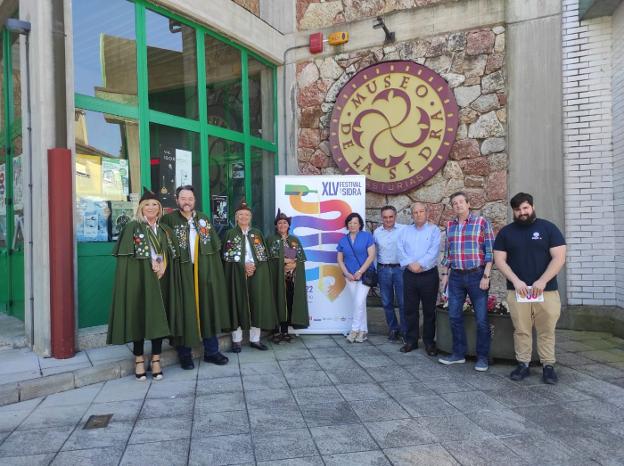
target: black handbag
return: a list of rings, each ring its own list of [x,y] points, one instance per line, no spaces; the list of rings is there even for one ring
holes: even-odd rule
[[[361,278],[362,283],[367,286],[372,287],[377,286],[378,282],[378,275],[376,269],[372,263],[368,268],[363,274]],[[358,258],[349,238],[347,238],[350,246],[354,254],[354,256],[361,269],[361,264]]]

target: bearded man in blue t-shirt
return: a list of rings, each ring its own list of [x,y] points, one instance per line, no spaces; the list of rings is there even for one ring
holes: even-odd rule
[[[566,243],[561,231],[551,222],[536,217],[532,195],[525,193],[518,193],[509,201],[513,211],[514,221],[500,230],[493,247],[495,264],[507,279],[507,299],[514,328],[514,346],[518,365],[510,375],[512,380],[519,381],[528,376],[532,352],[532,327],[536,328],[538,353],[543,367],[543,381],[548,384],[556,384],[557,376],[554,368],[555,360],[555,328],[560,315],[561,305],[556,277],[565,263]]]

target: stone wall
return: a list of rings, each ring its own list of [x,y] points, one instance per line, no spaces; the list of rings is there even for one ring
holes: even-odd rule
[[[341,174],[331,156],[329,142],[329,122],[336,97],[342,87],[356,72],[376,62],[401,59],[414,61],[429,67],[443,76],[453,90],[460,110],[460,123],[456,139],[444,168],[419,188],[399,195],[384,195],[367,191],[367,222],[370,229],[380,222],[379,208],[387,204],[393,204],[399,212],[398,219],[401,223],[410,223],[410,204],[417,200],[427,203],[430,210],[430,220],[443,228],[453,214],[449,204],[449,195],[459,190],[466,191],[472,208],[479,211],[491,221],[496,231],[507,223],[507,131],[505,55],[505,29],[502,25],[494,27],[422,38],[395,44],[389,47],[381,47],[299,63],[297,67],[297,86],[298,128],[297,157],[300,174]],[[496,284],[502,287],[500,278]]]
[[[385,14],[401,10],[424,7],[436,4],[462,0],[336,0],[332,1],[310,0],[297,0],[296,11],[297,26],[299,30],[319,29],[330,26]]]

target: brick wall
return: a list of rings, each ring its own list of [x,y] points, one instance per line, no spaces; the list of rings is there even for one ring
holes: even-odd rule
[[[565,218],[568,247],[568,304],[605,305],[616,305],[616,266],[615,257],[614,156],[612,140],[612,95],[611,90],[612,66],[612,17],[604,17],[578,22],[578,0],[563,0],[563,69],[565,190],[566,202]]]
[[[615,185],[614,199],[615,219],[615,241],[616,245],[615,256],[616,302],[618,306],[624,306],[624,181],[624,135],[624,3],[620,5],[612,17],[613,47],[613,76],[612,80],[613,98],[613,151],[614,163],[613,172],[614,180],[620,180]]]

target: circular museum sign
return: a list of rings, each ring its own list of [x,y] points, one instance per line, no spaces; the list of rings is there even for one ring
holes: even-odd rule
[[[391,61],[376,64],[363,69],[351,78],[338,94],[332,115],[330,129],[330,144],[333,157],[339,168],[346,174],[361,174],[367,176],[367,189],[378,193],[395,194],[413,189],[425,182],[444,166],[455,138],[458,122],[458,109],[453,93],[444,79],[429,68],[410,61]]]

